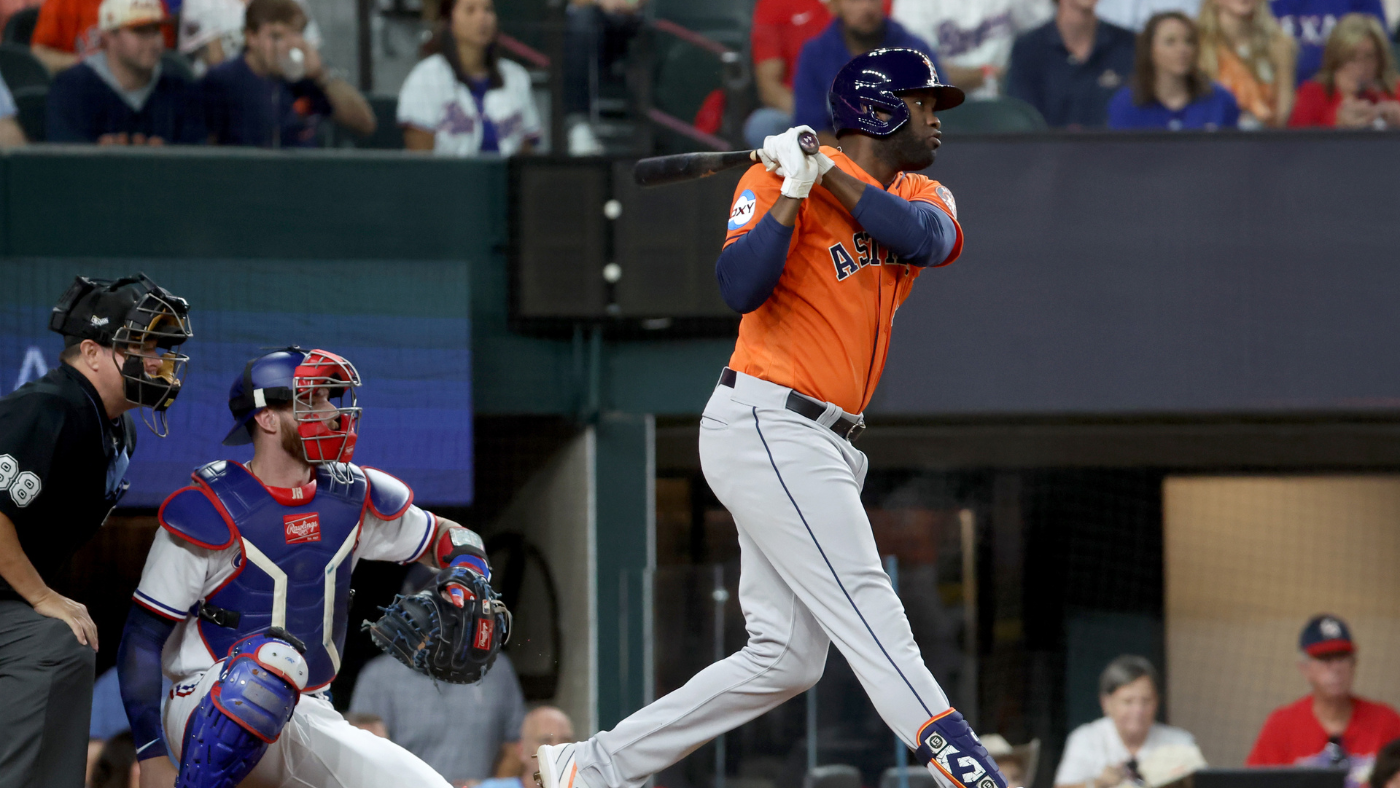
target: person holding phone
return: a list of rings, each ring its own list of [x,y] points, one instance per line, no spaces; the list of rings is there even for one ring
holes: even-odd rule
[[[1391,49],[1379,21],[1369,14],[1352,13],[1342,17],[1330,35],[1324,50],[1322,67],[1316,76],[1299,87],[1297,101],[1289,122],[1289,127],[1327,127],[1357,129],[1400,129],[1400,78]]]

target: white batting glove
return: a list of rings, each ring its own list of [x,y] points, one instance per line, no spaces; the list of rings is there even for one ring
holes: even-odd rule
[[[801,160],[795,163],[793,169],[789,170],[782,185],[781,195],[796,199],[806,199],[812,187],[819,179],[820,175],[819,166],[815,156],[810,157],[802,155]]]
[[[815,182],[821,184],[824,176],[836,165],[830,157],[820,152],[811,158],[816,161],[818,168],[818,175]]]
[[[803,133],[814,133],[810,127],[804,125],[791,128],[781,134],[767,137],[760,155],[767,162],[776,162],[778,167],[769,171],[775,171],[778,175],[786,177],[801,170],[801,162],[808,158],[799,145],[797,137]]]

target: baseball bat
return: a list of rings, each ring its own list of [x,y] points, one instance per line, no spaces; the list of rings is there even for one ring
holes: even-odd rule
[[[647,187],[663,185],[704,178],[726,169],[741,165],[760,161],[757,151],[747,151],[687,153],[641,159],[634,165],[634,181],[640,186]],[[799,148],[807,155],[815,155],[819,150],[820,145],[815,135],[809,132],[804,132],[798,136]]]

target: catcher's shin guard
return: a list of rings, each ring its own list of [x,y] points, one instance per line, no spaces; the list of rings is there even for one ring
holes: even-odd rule
[[[939,781],[960,788],[1006,788],[1007,783],[995,763],[960,713],[952,708],[944,713],[932,718],[921,727],[917,736],[918,744],[916,756],[929,767]]]
[[[307,663],[301,654],[304,648],[297,639],[278,627],[236,642],[223,665],[219,679],[191,716],[185,730],[177,788],[234,788],[248,775],[291,717],[308,677]]]

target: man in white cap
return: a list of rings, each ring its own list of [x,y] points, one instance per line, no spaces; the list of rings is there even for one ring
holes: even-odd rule
[[[103,0],[99,9],[100,49],[72,68],[60,72],[53,81],[47,100],[47,141],[134,145],[199,144],[205,140],[202,106],[194,85],[179,75],[162,69],[165,27],[171,22],[160,0]]]

